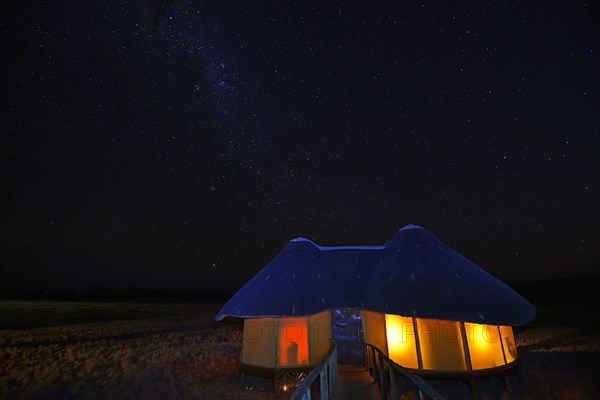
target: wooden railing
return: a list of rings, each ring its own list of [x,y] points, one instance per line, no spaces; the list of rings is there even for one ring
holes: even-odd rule
[[[330,349],[326,355],[322,359],[319,364],[315,366],[294,391],[291,395],[290,400],[310,400],[311,398],[310,390],[312,383],[316,380],[317,376],[320,377],[320,395],[322,400],[332,400],[335,396],[335,392],[337,376],[337,351],[336,344],[332,342]]]
[[[389,393],[391,400],[400,399],[398,380],[401,375],[408,379],[417,386],[420,392],[433,400],[443,400],[444,398],[421,378],[390,359],[378,348],[366,342],[367,366],[371,375],[378,383],[381,390],[383,399],[387,399]],[[388,377],[387,371],[389,371],[389,381]]]

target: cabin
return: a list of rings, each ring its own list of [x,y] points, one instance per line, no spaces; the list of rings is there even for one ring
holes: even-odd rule
[[[406,225],[382,246],[320,246],[302,237],[290,241],[277,255],[228,301],[215,318],[235,317],[245,319],[241,359],[241,373],[277,378],[287,372],[309,371],[326,354],[332,340],[337,343],[339,364],[364,364],[369,355],[364,344],[375,346],[397,363],[415,373],[426,376],[464,376],[496,373],[515,365],[518,359],[512,328],[527,323],[536,315],[536,309],[532,304],[511,288],[439,240],[434,234],[416,225]]]

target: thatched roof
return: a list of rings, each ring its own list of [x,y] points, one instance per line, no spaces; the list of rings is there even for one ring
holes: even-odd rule
[[[408,224],[383,246],[322,247],[305,238],[298,238],[289,242],[283,250],[230,299],[216,317],[217,321],[227,316],[240,317],[311,315],[327,309],[356,308],[406,316],[513,326],[525,324],[535,316],[536,308],[514,290],[437,239],[433,234],[418,226]]]

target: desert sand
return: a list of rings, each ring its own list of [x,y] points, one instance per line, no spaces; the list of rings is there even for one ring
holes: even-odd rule
[[[7,399],[286,399],[290,394],[275,393],[271,381],[249,377],[242,386],[237,378],[243,326],[238,320],[216,322],[212,319],[222,304],[193,303],[85,302],[0,300],[0,398]],[[579,305],[578,312],[569,312],[569,305],[552,304],[540,308],[539,319],[514,331],[522,362],[510,376],[479,379],[475,382],[476,396],[480,398],[501,399],[596,399],[600,390],[600,336],[596,318],[598,306],[588,303]],[[458,380],[428,380],[446,398],[462,398],[471,394],[469,384]],[[407,383],[404,399],[419,398],[416,390]]]

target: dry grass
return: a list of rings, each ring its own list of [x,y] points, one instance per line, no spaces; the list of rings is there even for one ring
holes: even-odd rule
[[[218,309],[218,305],[194,304],[141,304],[2,301],[0,305],[0,312],[3,328],[0,332],[0,398],[9,399],[71,399],[134,399],[255,399],[257,392],[264,392],[257,397],[270,399],[286,397],[270,392],[271,384],[262,380],[252,380],[243,387],[238,384],[237,373],[243,326],[238,323],[215,323],[212,319]]]
[[[285,399],[285,395],[273,393],[271,382],[258,378],[248,378],[243,387],[238,380],[239,355],[242,337],[242,324],[238,322],[214,322],[213,317],[221,305],[187,303],[175,304],[101,303],[0,301],[0,398],[9,399]],[[577,323],[576,315],[572,322],[554,324],[542,318],[528,326],[515,330],[522,363],[514,374],[505,379],[496,377],[477,380],[477,397],[495,399],[595,399],[600,390],[600,336],[596,324]],[[432,381],[433,386],[449,398],[462,398],[469,395],[469,387],[462,381]],[[418,398],[414,389],[407,387],[404,399]],[[552,311],[544,310],[541,317]]]

